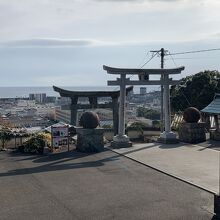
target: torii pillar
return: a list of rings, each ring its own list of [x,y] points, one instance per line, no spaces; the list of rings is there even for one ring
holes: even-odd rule
[[[111,146],[115,148],[131,147],[132,146],[132,142],[130,142],[129,138],[125,133],[125,112],[126,94],[126,75],[122,74],[121,73],[120,82],[120,89],[119,114],[119,122],[118,133],[117,135],[113,137],[113,142],[112,140]]]

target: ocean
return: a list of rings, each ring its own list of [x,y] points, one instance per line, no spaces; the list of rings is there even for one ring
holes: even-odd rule
[[[50,87],[0,87],[0,98],[25,98],[29,97],[29,94],[34,93],[46,93],[47,96],[59,96],[59,93],[58,93],[54,91],[52,86]],[[114,90],[118,90],[118,87],[110,88],[106,86],[107,87],[60,87],[68,90],[83,91],[93,91],[97,90],[100,91],[102,90],[107,91]]]
[[[59,94],[53,90],[53,89],[52,85],[51,87],[0,87],[0,98],[25,98],[29,97],[29,94],[34,93],[46,93],[47,96],[59,96]],[[114,91],[119,90],[119,87],[117,86],[103,86],[79,87],[72,87],[62,86],[60,87],[68,90],[79,91]],[[134,93],[138,94],[140,90],[140,86],[135,86],[134,89]],[[148,85],[147,89],[148,88],[149,88],[148,91],[151,90]]]

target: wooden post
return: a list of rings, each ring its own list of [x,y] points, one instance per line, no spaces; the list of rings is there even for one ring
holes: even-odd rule
[[[214,119],[215,123],[216,131],[219,131],[219,126],[218,115],[214,115]]]

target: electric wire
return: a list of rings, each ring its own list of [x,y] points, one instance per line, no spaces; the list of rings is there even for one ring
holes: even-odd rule
[[[143,64],[140,68],[141,69],[151,61],[158,53],[159,52],[154,52],[156,53],[153,53],[150,59]]]
[[[173,57],[170,52],[168,52],[168,56],[169,54],[175,66],[176,68],[177,66],[177,65]]]
[[[144,61],[147,56],[148,58],[148,56],[150,52],[149,50],[146,55],[144,57],[140,63],[137,68],[140,69],[141,69],[154,58],[153,54],[150,59],[149,59],[142,65],[140,64],[144,62],[142,61]],[[133,74],[132,73],[130,77],[127,78],[131,79],[133,79],[131,78],[135,75]],[[120,90],[120,86],[118,86],[114,91],[118,90],[119,88]]]
[[[151,61],[158,53],[157,51],[156,53],[152,54],[151,58],[147,60],[144,64],[139,67],[138,69],[141,69]],[[129,78],[130,79],[132,79],[134,75],[133,73]],[[148,51],[147,55],[148,55],[150,51]]]
[[[184,95],[183,91],[179,90],[180,92],[184,97],[189,105],[190,106],[192,106],[185,94]],[[171,59],[176,67],[177,67],[177,65],[171,53],[169,51],[168,54],[171,58]],[[181,74],[181,79],[182,77],[182,72]]]
[[[220,49],[220,48],[213,48],[211,49],[205,49],[201,50],[189,51],[181,52],[171,53],[168,55],[179,55],[188,54],[197,53],[206,52],[215,51],[219,51]]]
[[[220,59],[216,57],[176,57],[172,59],[177,60],[192,60],[195,59],[193,60],[198,59]],[[165,59],[168,60],[169,60],[169,58]]]
[[[150,52],[149,50],[147,53],[141,61],[137,68],[140,68],[141,65],[145,60],[148,56]]]

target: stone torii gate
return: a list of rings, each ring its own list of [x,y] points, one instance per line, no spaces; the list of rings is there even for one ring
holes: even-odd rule
[[[126,85],[162,85],[164,88],[163,101],[164,105],[164,109],[165,129],[161,134],[159,140],[164,143],[169,143],[176,142],[176,137],[175,133],[171,132],[171,127],[170,102],[170,97],[169,86],[179,84],[179,80],[173,80],[168,76],[171,74],[180,74],[185,67],[182,67],[170,69],[139,69],[117,68],[110,67],[103,65],[103,69],[107,71],[108,74],[115,74],[121,77],[114,81],[108,81],[108,86],[120,86],[120,94],[119,117],[119,130],[118,135],[114,136],[112,144],[113,147],[128,147],[132,145],[129,139],[125,134],[125,91]],[[149,80],[149,75],[158,75],[162,76],[160,80]],[[126,74],[133,75],[138,75],[139,80],[130,80],[130,78],[126,78]]]
[[[114,134],[118,134],[118,119],[119,121],[118,112],[119,111],[118,104],[118,99],[120,94],[120,90],[114,91],[73,91],[67,90],[54,86],[53,87],[54,91],[58,92],[59,93],[61,97],[69,97],[71,100],[71,104],[66,106],[62,106],[63,111],[64,110],[70,110],[71,112],[71,120],[70,124],[72,125],[76,125],[77,115],[77,109],[89,109],[104,108],[104,109],[108,108],[113,110],[113,122]],[[112,102],[102,104],[98,102],[98,97],[111,97],[112,101]],[[78,102],[78,98],[81,97],[88,97],[89,101],[89,104],[79,104]],[[133,86],[129,86],[131,87],[125,88],[125,96],[128,92],[133,90]]]

